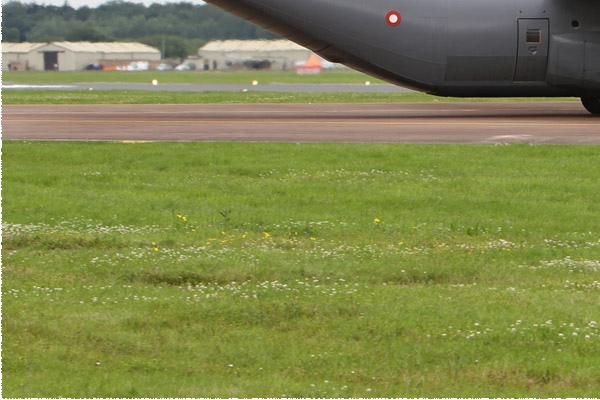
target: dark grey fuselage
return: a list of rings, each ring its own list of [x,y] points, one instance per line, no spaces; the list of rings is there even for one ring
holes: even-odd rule
[[[574,96],[591,99],[600,99],[600,0],[205,0],[309,48],[330,61],[341,63],[396,84],[442,96]]]

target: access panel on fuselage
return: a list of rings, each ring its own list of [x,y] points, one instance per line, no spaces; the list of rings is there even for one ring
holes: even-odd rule
[[[518,19],[518,50],[514,80],[516,82],[529,82],[544,81],[546,77],[548,63],[549,43],[549,19]]]

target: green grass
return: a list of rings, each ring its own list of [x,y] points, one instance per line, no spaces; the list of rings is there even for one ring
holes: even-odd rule
[[[162,72],[149,71],[137,72],[97,71],[62,72],[3,72],[3,83],[57,84],[92,83],[96,82],[111,83],[145,83],[149,85],[156,78],[160,84],[176,83],[181,84],[246,84],[249,88],[248,92],[200,92],[196,93],[163,91],[101,90],[3,90],[2,101],[4,105],[45,104],[188,104],[211,103],[369,103],[378,102],[430,102],[434,101],[451,102],[499,102],[530,101],[525,98],[450,98],[438,97],[420,93],[306,93],[252,92],[252,80],[257,80],[261,86],[273,83],[300,84],[363,84],[368,81],[374,84],[385,83],[361,73],[347,70],[327,71],[322,74],[300,76],[290,72],[252,71],[230,72],[182,72],[178,71]],[[578,99],[566,98],[535,98],[535,101],[573,101]]]
[[[60,143],[3,142],[3,308],[3,397],[595,397],[600,391],[600,324],[598,271],[600,267],[600,171],[597,166],[599,146],[443,146],[331,144],[207,143]]]
[[[143,71],[133,72],[111,71],[41,72],[28,71],[24,72],[3,72],[3,82],[37,84],[56,84],[61,83],[65,84],[103,82],[128,83],[149,83],[156,78],[160,83],[183,84],[249,84],[255,79],[262,84],[277,83],[343,84],[364,84],[367,80],[373,83],[384,83],[379,80],[351,70],[335,70],[316,75],[298,75],[292,72],[255,71],[223,72],[175,71]]]
[[[3,105],[49,104],[219,104],[252,103],[354,103],[436,101],[434,97],[419,93],[403,93],[399,94],[381,93],[287,93],[265,92],[176,92],[164,91],[158,92],[115,90],[103,91],[83,91],[28,90],[24,91],[8,90],[3,92]]]
[[[225,104],[258,103],[268,104],[277,103],[382,103],[431,102],[500,102],[531,101],[531,99],[519,98],[446,98],[433,96],[421,93],[292,93],[270,92],[201,92],[195,93],[162,91],[158,92],[121,90],[91,91],[80,90],[76,91],[50,90],[7,90],[2,93],[4,105],[53,104],[169,104]],[[535,98],[534,101],[573,101],[577,99],[565,98]]]

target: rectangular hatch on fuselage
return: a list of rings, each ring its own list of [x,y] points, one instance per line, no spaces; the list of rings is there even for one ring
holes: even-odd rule
[[[518,49],[514,81],[517,82],[529,82],[544,81],[546,77],[548,63],[549,43],[549,19],[518,19]]]

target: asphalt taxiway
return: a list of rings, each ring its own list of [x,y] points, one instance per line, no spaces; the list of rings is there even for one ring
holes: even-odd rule
[[[395,143],[539,143],[600,144],[600,118],[588,114],[578,101],[558,102],[455,102],[363,104],[318,104],[146,105],[9,105],[3,107],[3,140],[170,141],[268,141],[291,142],[372,142]]]

